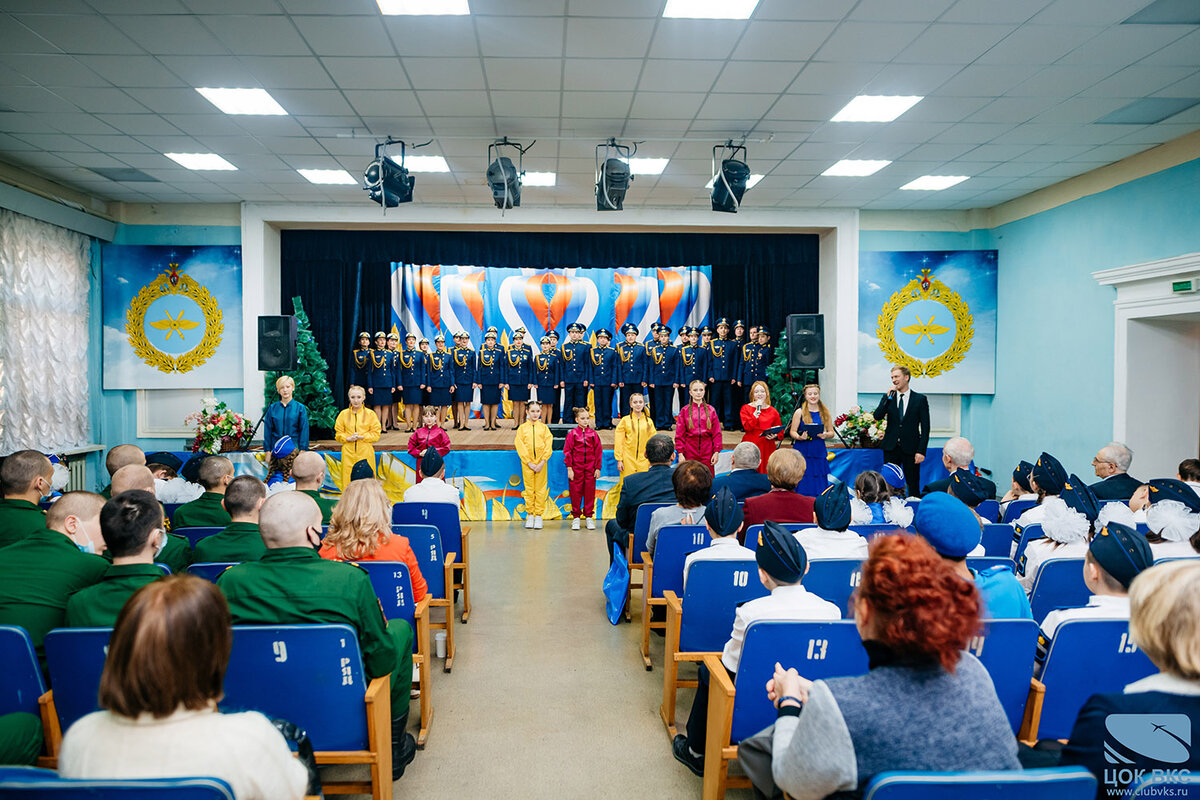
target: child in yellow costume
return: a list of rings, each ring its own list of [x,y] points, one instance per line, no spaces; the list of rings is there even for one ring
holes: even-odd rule
[[[536,400],[529,400],[526,420],[516,429],[515,447],[521,462],[524,488],[522,494],[525,504],[526,517],[525,529],[542,529],[548,494],[548,473],[546,466],[552,454],[553,438],[548,426],[540,420],[540,403]]]
[[[381,433],[381,423],[374,411],[365,407],[365,390],[360,386],[352,385],[348,392],[350,407],[341,411],[335,421],[335,439],[343,445],[341,459],[343,479],[343,485],[349,485],[353,467],[356,462],[364,460],[368,461],[373,471],[377,469],[375,454],[372,444],[380,439]]]
[[[627,475],[648,470],[650,466],[645,454],[645,442],[656,433],[654,422],[645,410],[645,397],[639,393],[633,393],[629,399],[631,413],[621,418],[616,428],[613,449],[613,453],[622,481]]]

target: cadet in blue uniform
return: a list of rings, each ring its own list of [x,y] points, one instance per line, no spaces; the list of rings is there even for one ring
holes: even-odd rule
[[[402,400],[400,377],[399,350],[399,335],[391,332],[387,337],[387,348],[390,374],[392,379],[391,400],[387,408],[387,419],[381,418],[381,427],[383,431],[400,429],[399,415],[397,409]]]
[[[363,331],[358,334],[358,347],[351,352],[351,384],[366,388],[369,380],[370,368],[371,340],[368,332]]]
[[[417,339],[414,333],[408,333],[405,338],[405,350],[398,353],[399,375],[399,383],[405,409],[405,420],[407,424],[407,431],[412,432],[419,421],[420,407],[423,400],[423,391],[427,381],[427,364],[423,354],[417,349]]]
[[[485,333],[483,347],[479,350],[476,374],[476,386],[480,391],[481,403],[484,421],[483,431],[498,430],[497,421],[498,407],[501,401],[501,387],[504,381],[504,366],[505,352],[497,346],[497,328],[489,327]]]
[[[476,377],[476,355],[469,343],[469,335],[464,331],[459,331],[453,335],[455,346],[452,351],[454,377],[453,396],[455,408],[455,430],[469,430],[470,409]]]
[[[589,366],[590,346],[582,340],[586,329],[581,323],[573,322],[568,327],[568,341],[562,345],[562,379],[564,390],[562,417],[563,423],[574,423],[573,407],[587,407],[587,394]]]
[[[558,387],[554,389],[551,402],[551,411],[549,421],[555,424],[559,424],[561,417],[562,379],[562,355],[559,347],[560,337],[556,330],[551,330],[547,333],[551,342],[551,348],[556,354],[559,364],[559,382]],[[543,409],[545,406],[545,401],[543,401]]]
[[[523,327],[513,331],[513,342],[508,349],[503,363],[504,369],[504,384],[508,390],[508,399],[512,405],[514,428],[518,427],[525,421],[526,403],[529,399],[533,382],[532,355],[530,349],[524,343],[525,331]]]
[[[735,409],[732,404],[731,392],[736,376],[736,344],[728,338],[729,326],[727,318],[721,317],[717,322],[717,338],[710,341],[707,348],[710,368],[709,378],[711,393],[711,403],[723,425],[727,429],[733,427],[733,418],[738,415],[739,409]]]
[[[673,430],[674,422],[673,408],[674,390],[677,386],[678,351],[670,342],[671,327],[661,324],[657,330],[658,344],[649,348],[649,378],[648,383],[653,395],[652,410],[656,428],[660,430]]]
[[[443,423],[452,401],[452,389],[454,382],[454,371],[451,352],[445,347],[445,336],[439,332],[435,337],[435,350],[428,356],[429,368],[429,379],[430,397],[429,404],[439,408],[438,419],[439,425],[445,427]]]
[[[371,406],[375,414],[383,422],[386,405],[390,405],[393,382],[391,375],[391,359],[386,347],[386,337],[384,331],[377,331],[374,338],[374,346],[369,355],[369,368],[366,403]]]
[[[431,364],[429,360],[430,352],[430,344],[429,339],[425,337],[421,337],[419,341],[419,347],[420,357],[424,364],[426,378],[425,385],[423,388],[421,406],[431,405],[431,386],[429,385]]]
[[[740,417],[740,409],[744,403],[745,391],[739,382],[746,338],[746,330],[744,322],[739,319],[734,323],[732,340],[734,351],[731,379],[731,413],[734,423],[730,428],[734,430],[741,430]]]
[[[607,329],[601,328],[596,333],[597,344],[591,349],[589,381],[593,389],[593,399],[596,411],[596,429],[601,430],[612,429],[613,407],[613,400],[618,381],[618,357],[616,351],[609,346],[611,334]]]
[[[532,363],[534,382],[536,389],[537,398],[541,404],[541,418],[544,423],[550,423],[552,411],[551,407],[557,394],[558,388],[561,384],[561,362],[558,352],[553,349],[551,336],[547,335],[540,338],[541,352],[534,356]]]
[[[644,395],[648,382],[648,356],[646,347],[638,341],[638,327],[629,322],[621,329],[626,340],[616,346],[619,361],[618,370],[618,384],[620,391],[620,402],[619,415],[623,417],[631,413],[629,399],[632,394],[638,393]]]
[[[770,362],[771,354],[769,330],[766,326],[760,326],[757,330],[757,342],[751,342],[746,344],[743,349],[743,359],[738,382],[747,390],[757,381],[766,381],[766,369]]]
[[[707,386],[709,375],[708,352],[699,345],[699,329],[695,327],[689,327],[680,332],[687,337],[687,342],[679,348],[678,371],[676,380],[681,408],[685,407],[690,401],[688,389],[692,381],[699,380]]]

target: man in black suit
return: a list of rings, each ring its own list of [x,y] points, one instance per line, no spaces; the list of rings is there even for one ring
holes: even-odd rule
[[[765,474],[757,471],[761,460],[761,452],[752,442],[741,442],[732,451],[732,470],[717,476],[713,482],[712,496],[715,497],[722,487],[729,488],[738,502],[743,502],[746,498],[768,493],[772,488],[769,480]]]
[[[1103,479],[1089,486],[1099,501],[1113,500],[1128,502],[1142,482],[1128,475],[1127,471],[1131,463],[1133,455],[1131,450],[1123,443],[1111,442],[1098,452],[1091,462],[1096,476]]]
[[[956,437],[947,441],[943,447],[942,461],[945,469],[951,474],[946,478],[927,483],[922,491],[922,496],[939,491],[947,491],[954,473],[960,470],[971,472],[971,465],[974,455],[973,445],[966,439],[962,437]],[[984,494],[983,499],[994,499],[996,495],[996,486],[993,482],[979,475],[977,481]]]
[[[620,498],[614,518],[607,523],[605,529],[610,565],[613,559],[613,545],[617,543],[623,552],[635,525],[638,506],[648,503],[674,503],[676,499],[673,485],[671,464],[675,449],[673,437],[659,432],[648,439],[645,448],[646,456],[650,465],[647,471],[629,475],[624,480]]]
[[[873,414],[875,420],[886,419],[887,425],[882,445],[885,462],[898,464],[903,468],[909,496],[919,496],[920,465],[924,460],[928,444],[930,428],[929,408],[927,398],[909,388],[911,373],[907,367],[897,365],[890,370],[893,389],[883,396]]]

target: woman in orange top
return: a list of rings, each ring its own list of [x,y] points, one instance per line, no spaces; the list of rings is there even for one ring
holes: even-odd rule
[[[780,414],[771,405],[769,388],[764,381],[756,381],[751,385],[749,402],[742,407],[740,414],[742,426],[745,432],[742,441],[752,443],[760,450],[761,458],[758,471],[766,475],[768,461],[778,446],[779,433],[765,434],[766,429],[782,426]]]
[[[416,557],[406,537],[391,533],[392,505],[380,481],[373,479],[361,479],[350,483],[333,510],[328,531],[319,553],[322,558],[340,561],[396,561],[405,563],[410,572],[414,602],[419,602],[427,595],[427,584],[421,573]]]

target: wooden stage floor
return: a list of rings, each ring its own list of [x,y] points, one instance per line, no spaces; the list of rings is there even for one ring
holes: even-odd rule
[[[482,431],[481,420],[471,420],[471,429],[467,431],[447,430],[452,449],[489,451],[514,449],[513,442],[514,434],[511,420],[504,419],[499,421],[500,431]],[[390,431],[384,433],[374,447],[377,452],[386,451],[402,451],[406,449],[410,434],[404,431]],[[738,431],[723,431],[723,449],[731,449],[742,440],[742,433]],[[333,440],[320,440],[312,442],[311,448],[317,450],[341,450],[341,445]],[[614,440],[615,430],[602,430],[598,432],[604,448],[611,448]]]

